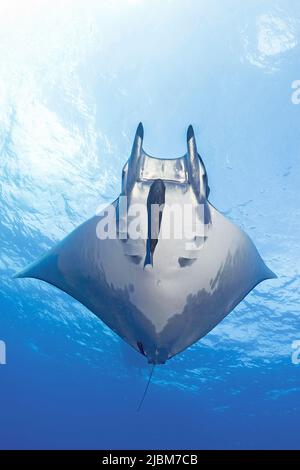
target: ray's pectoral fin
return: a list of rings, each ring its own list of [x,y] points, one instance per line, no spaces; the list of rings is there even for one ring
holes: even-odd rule
[[[32,278],[42,280],[50,283],[56,286],[55,281],[58,275],[56,256],[50,252],[41,258],[36,261],[32,263],[24,269],[16,273],[13,277],[16,278]]]

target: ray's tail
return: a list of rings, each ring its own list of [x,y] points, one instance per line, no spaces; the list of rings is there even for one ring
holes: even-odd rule
[[[151,368],[151,369],[147,383],[142,397],[138,406],[137,409],[138,413],[140,411],[146,396],[150,385],[154,370],[155,366],[155,364],[153,364]]]

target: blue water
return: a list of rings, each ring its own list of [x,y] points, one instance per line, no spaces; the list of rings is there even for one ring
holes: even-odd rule
[[[299,448],[300,386],[300,365],[292,363],[292,342],[300,339],[299,277],[300,245],[300,138],[300,106],[292,102],[292,82],[300,78],[300,3],[296,0],[178,0],[70,1],[62,2],[3,0],[0,5],[0,304],[0,340],[6,341],[7,365],[0,365],[0,448]],[[12,279],[13,274],[38,257],[96,211],[100,204],[119,195],[121,168],[128,157],[137,122],[143,121],[145,129],[144,148],[157,157],[177,157],[185,153],[185,134],[188,124],[194,124],[199,149],[207,167],[211,191],[210,200],[215,206],[250,235],[267,264],[279,277],[261,284],[205,338],[163,366],[157,367],[141,413],[135,412],[150,373],[146,363],[83,306],[55,288],[38,281]]]

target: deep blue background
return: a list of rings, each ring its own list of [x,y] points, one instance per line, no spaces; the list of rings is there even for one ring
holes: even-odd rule
[[[0,366],[0,448],[299,448],[300,366],[291,363],[292,341],[300,340],[299,279],[300,193],[300,105],[292,104],[292,82],[300,77],[300,6],[297,0],[182,0],[66,1],[2,0],[0,8],[0,336],[7,343],[7,364]],[[119,195],[121,168],[128,157],[136,125],[142,119],[145,129],[144,149],[154,156],[173,157],[185,154],[185,134],[188,124],[194,124],[199,148],[207,167],[211,190],[210,201],[250,235],[269,267],[278,274],[278,279],[262,283],[226,319],[199,343],[155,370],[148,396],[140,413],[135,412],[150,372],[146,363],[86,309],[59,290],[38,281],[11,279],[14,273],[38,257],[97,210],[98,205]]]

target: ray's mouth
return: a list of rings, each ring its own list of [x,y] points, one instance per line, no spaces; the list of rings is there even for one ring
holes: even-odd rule
[[[122,178],[122,194],[129,196],[131,193],[136,182],[144,182],[155,183],[156,180],[191,186],[199,203],[203,202],[207,198],[209,191],[206,170],[201,157],[198,152],[194,132],[192,126],[190,125],[187,132],[187,152],[179,158],[167,159],[156,158],[147,154],[143,148],[144,131],[141,122],[137,129],[130,157],[123,169]]]

